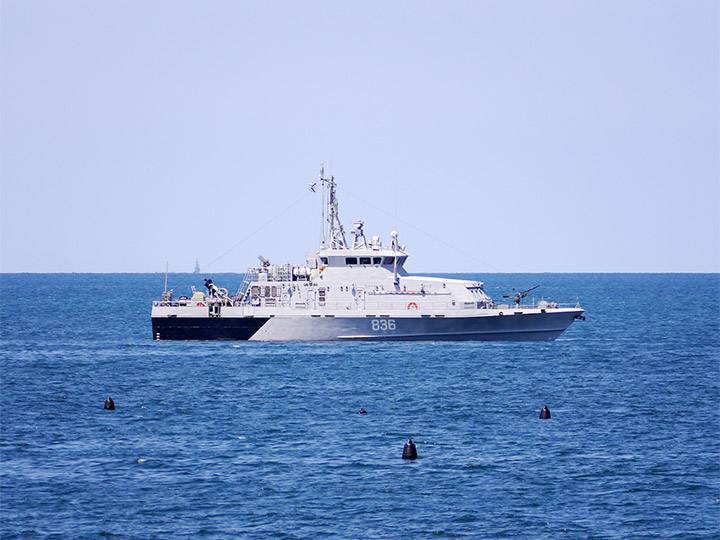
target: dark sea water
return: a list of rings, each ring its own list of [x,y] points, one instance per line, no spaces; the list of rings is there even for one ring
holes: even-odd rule
[[[2,325],[0,417],[0,535],[1,539],[338,538],[717,539],[720,535],[720,276],[716,275],[610,275],[600,274],[482,275],[487,290],[495,299],[512,290],[542,285],[536,292],[555,300],[579,298],[588,315],[553,343],[305,343],[153,342],[150,325],[150,303],[163,291],[163,275],[2,275]],[[196,275],[170,275],[169,284],[179,296],[202,284]],[[216,283],[233,291],[240,285],[240,275],[210,275]],[[407,438],[417,442],[418,461],[400,459]],[[544,404],[553,412],[550,421],[537,418]],[[102,410],[108,395],[115,400],[115,411]]]

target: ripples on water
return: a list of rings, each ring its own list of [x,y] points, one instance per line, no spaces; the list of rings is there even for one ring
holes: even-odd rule
[[[158,275],[3,275],[2,279],[1,510],[2,539],[65,538],[507,538],[718,538],[720,527],[720,473],[718,275],[484,275],[492,296],[538,282],[551,299],[564,291],[578,294],[589,315],[553,343],[158,343],[151,341],[149,304],[163,285]],[[414,439],[421,459],[411,462],[400,459],[406,438]],[[196,276],[175,276],[178,291],[194,283]],[[548,404],[553,419],[538,420],[540,408]],[[101,408],[108,394],[115,399],[116,411]],[[239,277],[228,275],[213,280],[232,285]]]

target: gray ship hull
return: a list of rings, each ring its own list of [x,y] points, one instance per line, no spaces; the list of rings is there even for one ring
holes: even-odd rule
[[[229,314],[219,317],[153,317],[153,334],[155,340],[222,340],[289,341],[365,340],[371,341],[408,340],[481,341],[552,341],[565,331],[575,318],[582,316],[583,310],[578,308],[561,308],[546,312],[536,309],[505,313],[501,315],[497,312],[468,316],[391,316],[387,317],[369,316],[357,317],[325,315],[235,316]]]

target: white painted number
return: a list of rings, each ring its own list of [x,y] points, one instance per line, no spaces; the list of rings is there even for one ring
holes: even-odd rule
[[[396,328],[395,321],[392,319],[373,319],[371,323],[373,331],[385,331],[389,330],[394,331]]]

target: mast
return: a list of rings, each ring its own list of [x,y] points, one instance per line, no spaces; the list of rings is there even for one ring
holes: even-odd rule
[[[170,261],[166,262],[165,283],[164,290],[161,296],[163,302],[169,302],[172,300],[172,296],[173,290],[168,291],[167,289],[167,285],[169,266],[169,262]]]
[[[391,231],[391,246],[396,255],[393,258],[394,263],[393,264],[393,282],[395,286],[399,289],[399,283],[397,271],[397,251],[398,245],[397,238],[398,240],[398,235],[397,231]]]
[[[336,193],[336,183],[333,175],[329,179],[325,178],[324,169],[324,164],[321,168],[319,181],[323,184],[323,221],[325,221],[325,211],[324,206],[325,192],[327,189],[327,204],[328,212],[326,221],[328,228],[327,234],[325,230],[325,224],[323,224],[323,246],[327,246],[328,240],[330,249],[347,249],[347,244],[344,229],[339,219],[338,204]]]

